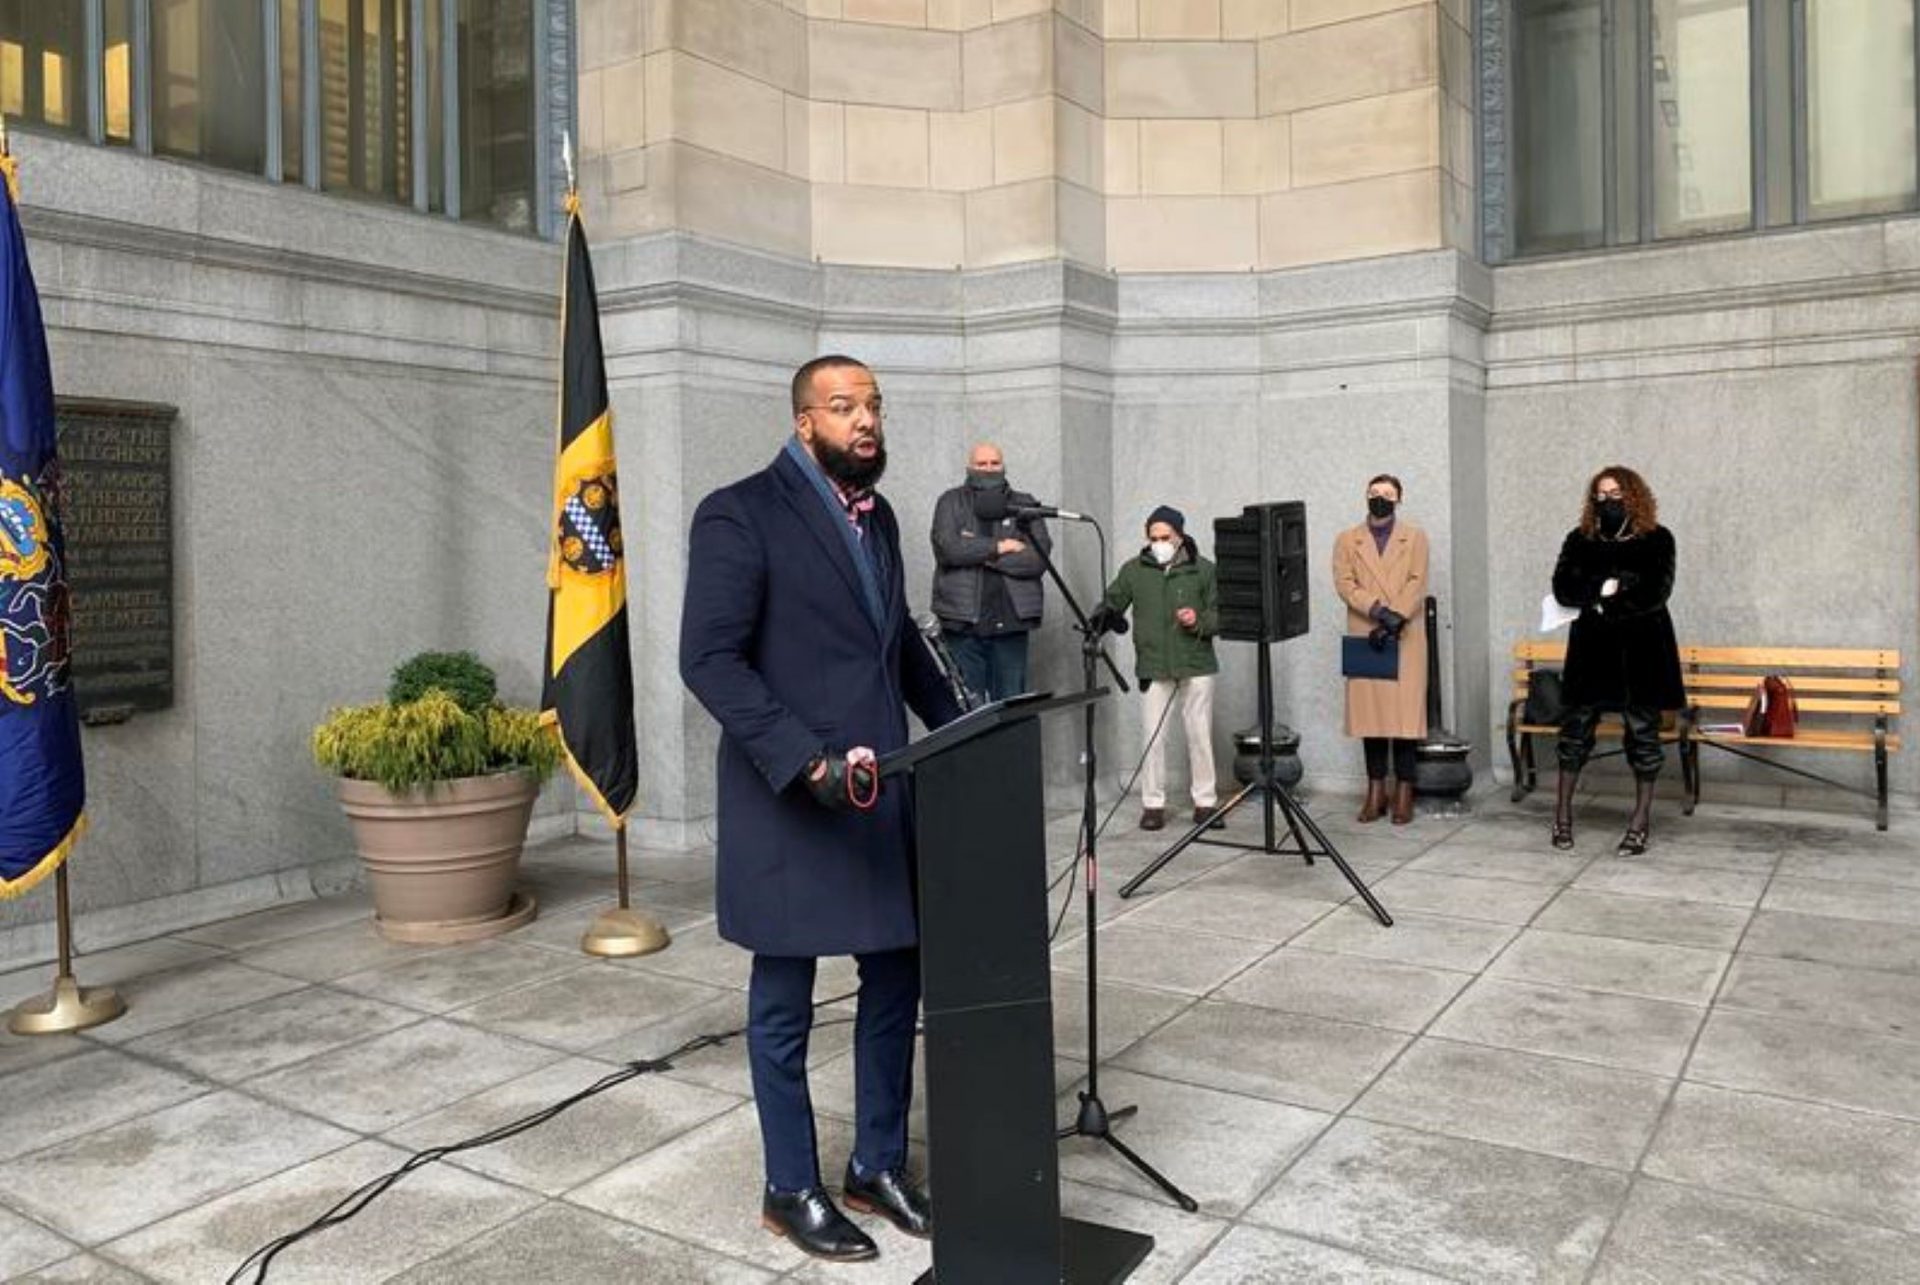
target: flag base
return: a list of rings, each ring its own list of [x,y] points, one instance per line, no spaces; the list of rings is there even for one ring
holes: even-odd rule
[[[72,976],[64,974],[56,978],[52,992],[23,1002],[13,1011],[7,1027],[13,1034],[26,1036],[70,1033],[102,1025],[118,1018],[126,1012],[126,1003],[114,989],[102,987],[82,988]]]
[[[597,916],[583,937],[581,947],[584,952],[596,956],[612,958],[636,957],[657,952],[670,944],[670,936],[664,926],[647,916],[628,908],[608,910]]]

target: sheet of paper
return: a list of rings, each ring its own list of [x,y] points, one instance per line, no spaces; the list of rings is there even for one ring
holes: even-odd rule
[[[1543,633],[1550,633],[1567,625],[1579,617],[1580,609],[1568,607],[1560,603],[1550,590],[1541,601],[1541,613],[1539,631]]]

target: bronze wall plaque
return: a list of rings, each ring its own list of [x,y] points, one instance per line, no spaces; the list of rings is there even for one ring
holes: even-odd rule
[[[58,447],[64,482],[62,507],[73,612],[72,677],[82,720],[111,723],[133,712],[166,709],[173,703],[174,637],[171,518],[171,436],[177,412],[173,407],[62,398],[57,401]]]

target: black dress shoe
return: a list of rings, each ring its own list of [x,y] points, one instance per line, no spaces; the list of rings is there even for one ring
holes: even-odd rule
[[[904,1168],[883,1171],[862,1179],[850,1163],[843,1179],[843,1197],[847,1207],[857,1212],[881,1215],[904,1233],[923,1238],[931,1236],[932,1223],[930,1205],[926,1194],[906,1176]]]
[[[786,1238],[811,1256],[833,1261],[861,1261],[876,1258],[879,1250],[872,1239],[843,1215],[820,1185],[797,1192],[767,1190],[763,1202],[762,1222],[766,1229]]]

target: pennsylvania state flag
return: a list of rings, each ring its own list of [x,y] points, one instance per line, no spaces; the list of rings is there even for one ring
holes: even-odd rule
[[[7,190],[0,213],[0,898],[18,897],[60,867],[83,831],[84,780],[77,708],[70,682],[70,611],[61,527],[53,386],[41,313],[17,210],[14,158],[0,155]]]
[[[561,391],[548,576],[549,610],[541,708],[543,721],[555,727],[572,772],[616,829],[621,827],[637,793],[637,762],[623,536],[619,513],[615,451],[591,260],[575,197],[569,196],[563,319]]]

